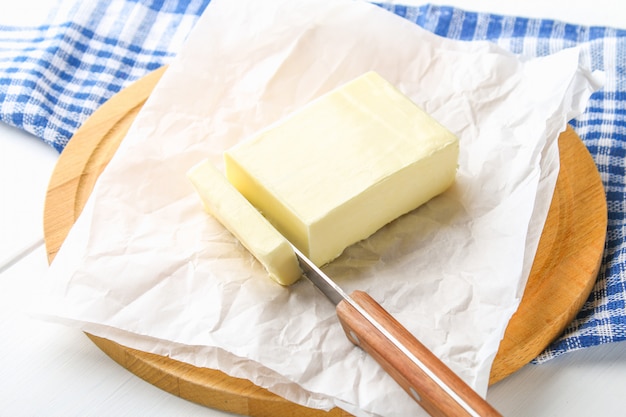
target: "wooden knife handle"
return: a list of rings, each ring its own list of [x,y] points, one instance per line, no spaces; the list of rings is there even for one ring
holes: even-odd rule
[[[337,306],[337,313],[346,334],[351,341],[372,356],[402,387],[414,400],[432,416],[501,416],[498,412],[411,334],[372,298],[366,292],[356,291],[351,294],[352,298],[366,314],[370,315],[385,331],[381,331],[366,318],[361,312],[344,299]],[[386,335],[386,331],[411,353],[407,355]]]

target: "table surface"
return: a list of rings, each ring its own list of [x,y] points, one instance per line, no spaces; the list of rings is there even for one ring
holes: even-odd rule
[[[206,408],[171,395],[145,382],[115,363],[90,342],[80,330],[40,321],[29,316],[25,307],[28,303],[29,290],[37,285],[44,276],[47,266],[43,237],[42,217],[46,188],[59,153],[38,139],[0,122],[0,414],[9,416],[169,416],[173,415],[223,417],[231,414]],[[541,365],[528,365],[510,377],[489,389],[488,400],[506,416],[613,416],[624,415],[626,407],[623,397],[626,384],[626,343],[616,343],[573,352]],[[579,24],[612,26],[626,29],[626,2],[611,0],[580,1],[576,0],[450,0],[429,2],[459,6],[468,10],[533,17],[553,18]],[[397,3],[420,4],[418,0],[404,0]]]

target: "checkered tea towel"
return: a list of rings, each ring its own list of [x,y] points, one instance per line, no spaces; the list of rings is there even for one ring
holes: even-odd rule
[[[0,15],[0,120],[34,134],[61,152],[77,128],[108,98],[148,72],[168,62],[177,52],[194,23],[210,0],[95,0],[90,2],[64,0],[50,3],[50,10],[37,14],[39,20],[25,24],[8,21]],[[585,113],[570,122],[590,151],[599,169],[606,192],[609,214],[608,232],[601,270],[591,296],[564,334],[534,361],[543,362],[566,352],[599,344],[626,340],[626,223],[625,219],[626,147],[626,31],[603,27],[587,27],[558,21],[469,12],[455,8],[429,5],[405,6],[378,3],[376,4],[439,35],[464,41],[489,40],[517,54],[528,56],[542,56],[576,45],[581,46],[592,68],[606,71],[606,84],[602,90],[594,94]]]
[[[30,11],[32,1],[25,0],[22,7],[20,1],[13,2],[9,9],[24,7],[24,14],[34,15],[32,23],[13,26],[10,17],[0,12],[0,121],[23,129],[41,138],[60,152],[77,129],[93,112],[111,96],[147,73],[163,65],[176,54],[199,16],[208,4],[208,0],[167,1],[115,0],[51,0],[45,13]],[[19,17],[21,10],[14,10],[14,14]],[[39,8],[47,3],[39,1]]]

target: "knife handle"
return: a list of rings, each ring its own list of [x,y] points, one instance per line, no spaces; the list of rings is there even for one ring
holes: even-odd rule
[[[410,354],[403,352],[401,348],[357,309],[346,300],[341,301],[337,306],[337,313],[346,334],[352,343],[360,347],[373,357],[402,387],[414,400],[432,416],[478,416],[482,417],[500,416],[500,414],[397,321],[381,306],[365,292],[356,291],[349,295],[366,314],[370,315],[382,328],[408,350]]]

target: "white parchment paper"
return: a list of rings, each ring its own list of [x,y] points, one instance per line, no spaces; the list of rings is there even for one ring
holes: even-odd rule
[[[460,164],[456,184],[448,191],[352,247],[324,269],[346,290],[364,289],[479,392],[486,393],[490,367],[509,319],[518,306],[549,204],[558,171],[557,138],[569,119],[581,113],[600,81],[580,64],[576,48],[526,63],[488,43],[462,43],[439,38],[413,24],[363,1],[214,0],[196,25],[180,55],[173,62],[137,118],[122,146],[101,176],[85,208],[49,270],[37,308],[38,313],[133,347],[246,378],[291,400],[310,407],[327,408],[339,406],[357,415],[404,416],[424,413],[373,360],[346,340],[335,316],[334,307],[305,280],[285,289],[269,279],[263,269],[222,226],[205,213],[184,173],[205,156],[221,167],[221,154],[227,148],[334,87],[374,69],[460,137]]]

